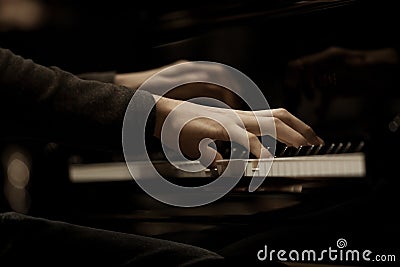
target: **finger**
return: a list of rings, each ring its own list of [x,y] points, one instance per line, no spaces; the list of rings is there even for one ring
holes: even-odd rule
[[[325,143],[323,139],[317,136],[317,138],[319,142],[320,145],[324,145]]]
[[[267,109],[263,110],[249,111],[235,110],[236,113],[240,115],[247,116],[266,117],[273,117],[280,113],[287,113],[293,116],[290,112],[283,108],[278,108],[276,109]]]
[[[188,142],[181,142],[180,144],[181,150],[184,155],[191,160],[199,160],[202,165],[206,167],[213,166],[211,167],[216,167],[216,161],[223,159],[222,155],[217,151],[215,141],[209,138],[204,138],[200,140],[193,139]]]
[[[311,127],[302,121],[286,110],[284,109],[273,109],[272,112],[274,116],[286,124],[293,129],[298,132],[306,139],[308,143],[312,145],[316,145],[323,144],[323,140],[319,137],[317,135]]]
[[[234,128],[231,133],[232,137],[232,141],[236,142],[243,146],[252,153],[255,157],[259,158],[266,157],[272,157],[271,153],[265,148],[256,135],[238,126],[238,127]]]
[[[217,160],[222,160],[223,158],[221,154],[215,149],[209,146],[204,146],[206,147],[201,148],[201,156],[199,159],[200,163],[204,166],[213,168],[217,167]]]
[[[294,129],[278,118],[274,117],[265,117],[245,116],[241,116],[242,121],[245,126],[247,131],[259,136],[265,135],[269,135],[290,146],[295,146],[308,145],[312,144],[299,132]],[[318,144],[320,144],[320,140],[318,140]]]
[[[249,111],[239,110],[235,110],[236,113],[240,116],[253,116],[260,117],[258,116],[267,117],[271,117],[273,116],[272,109],[265,109],[263,110]]]
[[[274,122],[276,134],[275,138],[289,146],[292,146],[299,147],[303,145],[311,145],[304,136],[297,131],[292,128],[279,119],[278,118],[274,118]]]
[[[270,135],[274,137],[275,137],[275,127],[274,118],[272,117],[261,117],[245,115],[240,115],[240,119],[241,119],[246,130],[258,136],[266,135]]]

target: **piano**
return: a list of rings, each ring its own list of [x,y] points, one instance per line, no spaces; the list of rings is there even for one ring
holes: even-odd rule
[[[266,243],[282,248],[288,244],[313,248],[332,245],[331,241],[345,235],[354,247],[358,245],[394,249],[398,249],[399,222],[393,214],[398,208],[398,157],[394,155],[400,148],[398,125],[398,93],[391,94],[394,83],[386,82],[378,90],[383,93],[375,97],[375,90],[360,88],[345,88],[338,92],[321,88],[323,95],[319,106],[307,99],[303,93],[284,86],[282,81],[288,60],[334,45],[367,48],[393,44],[394,18],[389,15],[378,21],[373,19],[376,13],[392,14],[393,10],[373,1],[340,0],[318,1],[289,1],[269,1],[271,5],[240,1],[203,1],[201,10],[195,3],[167,8],[150,9],[145,5],[139,7],[145,20],[151,46],[148,50],[151,56],[150,62],[143,63],[130,47],[135,45],[133,41],[116,48],[117,56],[102,61],[102,68],[119,65],[128,70],[130,55],[146,68],[180,59],[216,61],[233,66],[247,74],[263,89],[271,107],[284,107],[309,123],[326,142],[326,146],[293,148],[278,144],[270,171],[263,167],[264,162],[253,159],[241,159],[242,149],[233,151],[243,168],[244,176],[230,193],[212,204],[189,209],[169,206],[155,200],[142,191],[133,180],[126,166],[121,152],[93,151],[51,143],[33,142],[29,140],[17,141],[20,153],[29,155],[30,179],[25,191],[12,191],[7,200],[20,199],[13,207],[27,213],[89,226],[168,239],[200,246],[228,255],[251,261],[254,253]],[[155,152],[153,163],[159,171],[176,184],[191,186],[206,184],[223,172],[226,161],[219,162],[216,170],[206,169],[196,173],[183,173],[162,160],[161,156]],[[247,191],[252,176],[260,177],[267,175],[266,179],[256,192]],[[89,49],[78,50],[78,55],[89,54],[88,59],[95,56],[91,45]],[[83,65],[74,66],[68,61],[70,68],[81,71]],[[104,49],[100,41],[96,47]],[[129,30],[128,24],[120,31]],[[81,64],[91,64],[89,59]],[[192,162],[196,168],[201,163]],[[94,42],[88,38],[87,44]]]

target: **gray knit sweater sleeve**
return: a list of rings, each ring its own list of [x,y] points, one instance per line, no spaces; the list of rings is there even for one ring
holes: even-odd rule
[[[78,74],[77,76],[82,79],[89,80],[94,80],[109,83],[114,83],[115,79],[116,72],[114,71],[108,71],[104,72],[90,72]]]
[[[142,101],[135,101],[136,105],[131,108],[136,116],[130,123],[139,123],[144,120],[143,111],[154,104],[154,100],[151,94],[143,91],[136,91],[129,88],[99,81],[81,79],[75,75],[55,67],[46,67],[35,63],[31,60],[23,58],[14,54],[9,50],[0,48],[0,120],[3,130],[0,137],[9,136],[35,137],[77,144],[100,146],[105,147],[120,148],[122,124],[126,109],[133,95],[138,94]],[[155,114],[153,109],[147,122],[146,136],[151,136],[154,128]]]

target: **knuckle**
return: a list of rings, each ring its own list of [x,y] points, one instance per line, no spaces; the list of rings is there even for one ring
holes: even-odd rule
[[[275,117],[273,117],[273,122],[275,125],[275,127],[278,127],[282,122],[279,118]]]
[[[219,139],[224,141],[228,141],[231,140],[230,136],[227,129],[225,127],[219,126],[221,127],[216,127],[217,136],[219,136],[218,140]]]
[[[307,125],[305,128],[305,133],[310,136],[314,136],[315,134],[315,133],[311,126]]]
[[[285,108],[277,108],[275,114],[276,112],[276,116],[281,117],[287,117],[289,113]]]
[[[251,133],[249,133],[248,136],[249,141],[252,142],[258,141],[258,140],[257,136]]]

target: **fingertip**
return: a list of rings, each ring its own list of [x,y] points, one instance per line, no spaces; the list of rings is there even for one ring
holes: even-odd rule
[[[221,160],[223,159],[222,155],[217,151],[215,155],[214,161]]]
[[[271,153],[267,148],[263,147],[261,149],[260,158],[273,158],[273,155]]]
[[[214,159],[211,163],[209,167],[214,168],[218,167],[217,166],[217,161],[219,160],[223,160],[223,159],[222,155],[218,152],[216,151]]]
[[[318,141],[319,143],[317,144],[321,145],[324,145],[325,143],[323,139],[317,136]]]

